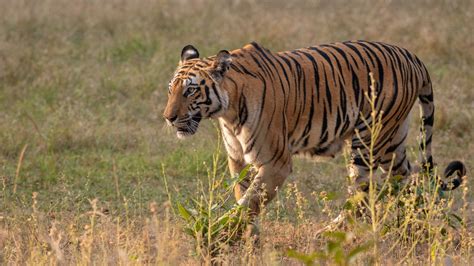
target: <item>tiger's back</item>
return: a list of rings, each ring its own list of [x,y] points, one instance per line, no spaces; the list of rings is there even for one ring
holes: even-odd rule
[[[295,153],[307,153],[311,155],[326,155],[333,156],[340,146],[342,140],[352,137],[356,128],[363,134],[364,125],[361,118],[369,119],[371,110],[366,93],[370,93],[370,72],[376,81],[376,93],[377,97],[376,110],[383,112],[384,138],[390,139],[397,123],[404,120],[410,111],[422,88],[431,83],[426,69],[416,56],[404,49],[382,43],[358,41],[341,43],[311,47],[290,52],[277,53],[276,60],[281,57],[288,68],[295,64],[300,64],[305,71],[300,74],[296,71],[292,73],[296,80],[304,80],[290,90],[290,104],[286,111],[288,118],[290,144]],[[304,105],[308,108],[298,108]]]
[[[389,126],[390,123],[403,120],[408,114],[421,89],[430,83],[426,68],[414,55],[403,49],[381,43],[359,41],[317,46],[274,54],[254,42],[233,54],[239,59],[233,67],[239,73],[250,72],[257,76],[256,81],[245,86],[241,93],[241,99],[257,98],[261,101],[246,104],[245,108],[250,110],[255,119],[246,120],[248,128],[256,128],[252,131],[254,139],[259,139],[255,134],[262,134],[261,138],[266,137],[278,128],[281,132],[276,133],[274,138],[281,138],[274,147],[275,153],[287,144],[292,154],[300,153],[309,155],[332,156],[342,147],[342,140],[352,137],[355,128],[363,129],[360,116],[369,117],[370,107],[364,94],[368,92],[370,81],[369,73],[373,73],[374,77],[377,81],[377,109],[384,112],[383,122],[389,131],[398,125]]]

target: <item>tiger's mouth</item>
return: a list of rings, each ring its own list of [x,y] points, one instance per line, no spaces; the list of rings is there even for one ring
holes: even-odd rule
[[[177,136],[179,139],[183,139],[190,136],[195,134],[196,133],[199,126],[199,124],[202,118],[200,114],[196,114],[198,115],[193,116],[186,120],[179,124],[182,124],[178,126],[177,127]]]

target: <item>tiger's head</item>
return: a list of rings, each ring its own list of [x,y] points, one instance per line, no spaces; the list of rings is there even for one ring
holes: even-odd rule
[[[205,58],[199,58],[199,53],[197,49],[191,45],[187,45],[182,49],[180,62],[169,84],[168,99],[166,107],[163,115],[168,125],[177,128],[177,138],[183,138],[195,134],[198,128],[200,121],[204,118],[216,118],[227,110],[229,102],[228,93],[220,87],[225,74],[228,70],[232,61],[231,55],[228,51],[222,50],[216,56]]]

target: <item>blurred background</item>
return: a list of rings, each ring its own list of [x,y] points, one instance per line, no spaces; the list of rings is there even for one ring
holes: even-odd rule
[[[178,142],[173,130],[167,129],[161,116],[167,97],[167,85],[178,62],[182,46],[194,44],[203,56],[212,56],[222,49],[233,50],[255,41],[273,51],[289,50],[312,45],[358,39],[382,41],[406,48],[418,55],[428,68],[434,85],[435,100],[434,159],[442,168],[453,159],[463,160],[470,170],[474,164],[474,89],[474,35],[472,23],[474,19],[474,2],[470,0],[370,1],[303,1],[265,1],[247,0],[225,1],[191,0],[144,0],[140,1],[46,0],[40,1],[18,0],[0,0],[0,175],[2,179],[4,200],[0,200],[0,214],[4,217],[21,212],[32,203],[31,192],[39,192],[40,208],[46,212],[57,212],[56,217],[74,215],[90,207],[89,199],[98,198],[104,209],[120,213],[117,201],[127,198],[131,211],[140,214],[148,209],[148,202],[155,201],[161,204],[167,200],[162,175],[165,171],[171,186],[185,192],[195,187],[195,180],[207,174],[202,162],[209,161],[216,146],[216,124],[206,121],[194,137]],[[334,160],[320,164],[297,159],[294,172],[288,182],[298,184],[306,195],[324,190],[343,194],[347,174],[343,155]],[[410,157],[415,161],[418,110],[416,106],[412,122],[410,141]],[[9,223],[2,217],[4,225]]]

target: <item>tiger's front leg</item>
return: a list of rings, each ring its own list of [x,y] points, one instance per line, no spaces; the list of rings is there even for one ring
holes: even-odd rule
[[[279,167],[277,167],[272,163],[260,166],[257,171],[257,174],[250,184],[242,197],[238,199],[238,204],[241,205],[248,206],[250,210],[250,215],[255,216],[261,212],[260,207],[265,205],[275,197],[278,189],[282,186],[286,178],[291,172],[291,160],[290,162]]]
[[[245,167],[246,165],[244,158],[244,155],[242,147],[239,141],[232,130],[230,129],[231,127],[225,125],[225,122],[219,121],[221,125],[222,134],[224,142],[225,147],[228,155],[228,165],[230,173],[232,177],[238,176]],[[250,177],[252,177],[248,174],[242,181],[235,185],[234,190],[234,194],[237,201],[243,196],[246,190],[250,184]]]
[[[245,192],[250,185],[251,181],[250,178],[251,178],[250,174],[247,174],[247,176],[237,184],[235,185],[234,190],[234,195],[237,202],[240,198],[242,198],[245,193]],[[228,157],[228,164],[230,172],[233,177],[240,174],[245,167],[246,165],[243,159],[236,160],[229,156]]]
[[[287,141],[284,137],[284,134],[279,134],[284,129],[278,130],[284,125],[275,122],[272,128],[276,136],[271,136],[272,133],[268,132],[260,139],[272,140],[275,142],[263,143],[246,152],[247,135],[243,132],[238,136],[232,131],[233,126],[227,125],[225,121],[220,120],[223,137],[229,160],[229,168],[232,175],[240,173],[247,164],[252,164],[257,174],[249,173],[243,181],[236,185],[234,189],[235,197],[239,205],[243,205],[249,207],[252,216],[256,216],[260,211],[261,203],[266,204],[275,197],[277,188],[281,187],[287,177],[291,172],[292,167],[291,154],[286,145]],[[281,144],[279,146],[273,143]]]

